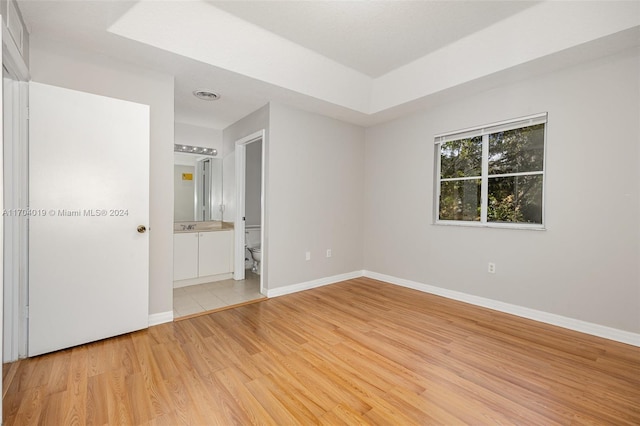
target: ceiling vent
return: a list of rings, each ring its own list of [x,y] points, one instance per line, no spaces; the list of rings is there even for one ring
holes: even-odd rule
[[[198,89],[193,92],[194,96],[202,100],[209,101],[214,101],[220,99],[220,94],[214,92],[206,89]]]

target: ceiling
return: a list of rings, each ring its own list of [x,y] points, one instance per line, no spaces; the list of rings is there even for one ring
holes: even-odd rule
[[[589,7],[581,15],[560,2],[553,2],[556,32],[530,23],[532,17],[549,15],[547,2],[514,1],[121,1],[95,1],[17,0],[34,44],[50,50],[58,46],[90,52],[175,76],[175,120],[182,123],[222,129],[272,100],[365,126],[380,122],[424,105],[425,100],[442,100],[448,92],[460,96],[475,90],[483,90],[505,79],[503,69],[516,69],[519,76],[528,75],[515,65],[528,63],[541,65],[534,60],[619,30],[638,26],[638,18],[628,18],[628,10],[614,11],[600,32],[576,25],[575,32],[568,31],[574,23],[603,16],[601,8]],[[511,40],[514,31],[529,26],[531,35],[543,38],[532,49],[517,43],[529,41]],[[201,101],[192,96],[192,90],[208,88],[220,93],[223,98],[214,102]],[[466,65],[464,55],[472,57],[482,51],[488,58],[476,60],[478,66]],[[447,63],[462,72],[443,71],[434,65]]]
[[[529,1],[299,1],[210,1],[214,6],[362,73],[375,78],[439,49],[459,39],[502,20],[539,2]]]

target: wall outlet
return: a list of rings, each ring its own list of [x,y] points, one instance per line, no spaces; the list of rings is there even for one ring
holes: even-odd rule
[[[328,258],[332,257],[332,251],[331,249],[327,249],[326,252],[326,257]]]
[[[496,270],[496,266],[495,263],[490,262],[489,264],[488,262],[488,273],[495,274]]]
[[[305,254],[305,260],[308,261],[311,259],[311,252],[309,251],[308,250]]]

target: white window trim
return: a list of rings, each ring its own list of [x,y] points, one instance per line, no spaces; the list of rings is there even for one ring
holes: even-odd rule
[[[546,165],[548,112],[531,115],[470,128],[434,135],[434,142],[435,146],[434,189],[435,199],[433,217],[433,225],[462,226],[482,228],[494,228],[536,230],[546,230],[546,202]],[[542,175],[543,180],[542,193],[542,224],[491,222],[487,222],[488,206],[488,144],[486,140],[489,134],[531,126],[545,123],[544,131],[543,166],[542,171],[509,173],[490,176],[493,178],[502,177],[532,175]],[[481,178],[481,218],[480,222],[474,221],[440,220],[439,214],[441,182],[467,180],[476,180]],[[440,179],[441,173],[440,149],[441,144],[458,139],[471,138],[478,136],[483,136],[482,165],[482,176]]]
[[[450,141],[495,133],[500,131],[504,131],[546,123],[548,114],[545,112],[528,116],[516,118],[509,120],[497,122],[485,125],[468,128],[455,131],[438,134],[434,136],[434,143],[439,144]]]

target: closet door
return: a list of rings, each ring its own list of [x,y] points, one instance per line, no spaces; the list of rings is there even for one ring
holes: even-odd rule
[[[148,266],[149,168],[149,106],[36,83],[30,83],[29,162],[30,189],[29,248],[29,357],[148,327]]]

